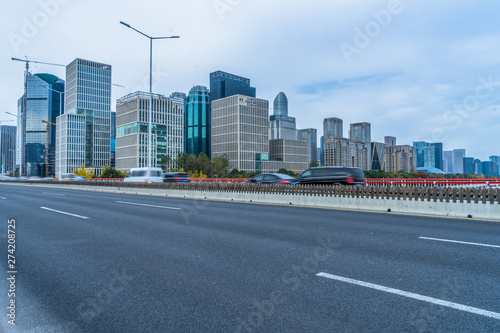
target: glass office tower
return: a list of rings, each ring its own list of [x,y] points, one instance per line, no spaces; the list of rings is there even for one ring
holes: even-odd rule
[[[21,117],[18,122],[17,167],[23,170],[24,175],[29,176],[37,176],[41,177],[54,175],[55,171],[54,166],[56,141],[55,128],[52,124],[48,128],[48,148],[47,145],[47,124],[41,121],[48,121],[52,123],[56,123],[56,117],[63,112],[64,107],[61,102],[64,91],[64,81],[51,74],[36,74],[27,76],[27,93],[26,110],[24,110],[24,95],[18,100],[18,113]],[[48,173],[46,175],[47,153],[49,157],[49,168]]]
[[[9,174],[15,172],[15,158],[16,136],[16,126],[0,125],[0,161],[1,165],[0,172],[4,174]]]
[[[210,157],[210,139],[211,119],[209,89],[204,86],[194,86],[190,91],[187,97],[184,120],[185,123],[184,130],[185,152],[189,154],[194,154],[197,156],[202,152]]]
[[[77,58],[66,67],[66,83],[65,114],[57,118],[57,144],[62,144],[61,151],[61,156],[59,156],[59,149],[56,149],[56,172],[59,176],[59,157],[61,165],[61,174],[72,172],[73,168],[79,168],[82,164],[87,168],[92,167],[98,177],[105,165],[110,163],[111,149],[110,145],[111,127],[111,65]]]
[[[413,145],[415,147],[417,159],[417,167],[433,167],[443,171],[443,143],[430,143],[421,141],[419,142],[414,142]]]
[[[256,89],[250,86],[250,79],[239,76],[221,71],[217,71],[210,74],[210,98],[212,102],[219,99],[239,94],[252,97],[256,97]]]
[[[296,118],[288,116],[288,101],[286,95],[281,91],[276,97],[273,104],[274,110],[273,115],[270,116],[270,123],[269,136],[271,140],[278,139],[289,139],[296,140],[298,137],[296,126]]]

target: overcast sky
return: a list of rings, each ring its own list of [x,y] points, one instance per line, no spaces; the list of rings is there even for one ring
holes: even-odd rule
[[[112,64],[113,82],[126,88],[113,87],[112,110],[116,99],[128,93],[139,90],[148,91],[149,65],[149,40],[118,23],[123,21],[150,35],[157,36],[181,35],[180,39],[154,41],[153,92],[169,96],[173,91],[187,92],[195,85],[209,85],[209,72],[220,70],[250,78],[258,97],[272,102],[280,90],[286,93],[289,103],[289,115],[297,117],[297,128],[318,128],[318,139],[322,132],[322,122],[325,117],[338,117],[344,120],[344,136],[348,135],[349,123],[366,121],[372,123],[372,141],[382,141],[385,135],[397,136],[397,144],[411,144],[415,141],[443,142],[445,150],[464,148],[469,156],[486,160],[491,155],[500,155],[499,133],[500,125],[500,2],[492,0],[391,1],[367,0],[316,0],[312,1],[286,0],[172,0],[168,1],[25,0],[4,2],[1,15],[0,104],[0,121],[14,119],[3,111],[17,112],[16,102],[23,94],[23,63],[12,61],[10,57],[25,57],[34,60],[67,65],[77,57]],[[65,68],[31,63],[31,73],[51,73],[65,79]]]

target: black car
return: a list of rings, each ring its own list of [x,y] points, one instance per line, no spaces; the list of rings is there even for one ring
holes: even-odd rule
[[[308,169],[298,176],[297,180],[299,184],[324,184],[347,185],[365,185],[365,179],[363,170],[359,168],[341,167],[317,167]]]
[[[163,174],[163,182],[190,182],[191,180],[189,174],[184,172],[169,172]]]
[[[288,175],[279,173],[265,173],[254,176],[253,178],[252,178],[244,182],[245,183],[271,183],[292,184],[297,184],[296,179]]]

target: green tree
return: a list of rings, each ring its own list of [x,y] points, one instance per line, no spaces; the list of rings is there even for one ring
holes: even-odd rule
[[[211,162],[207,155],[205,153],[201,152],[198,156],[196,160],[197,166],[197,170],[206,175],[210,174],[211,164]]]
[[[229,161],[226,156],[227,155],[222,155],[211,159],[213,160],[211,162],[212,166],[212,176],[215,177],[222,177],[228,173],[229,167]]]
[[[186,170],[187,168],[187,160],[189,156],[186,152],[178,152],[176,160],[177,170],[183,169]]]
[[[161,158],[161,163],[160,165],[164,173],[165,172],[169,169],[169,167],[171,161],[171,157],[168,155],[166,155]]]
[[[110,167],[106,164],[104,168],[100,177],[101,178],[124,178],[127,174],[127,172],[123,171],[116,170],[115,168],[111,167]]]
[[[319,163],[317,159],[312,159],[309,165],[309,167],[319,167]]]
[[[195,155],[193,154],[189,154],[186,160],[186,164],[184,168],[186,171],[190,171],[192,172],[196,171],[197,167],[197,159]]]

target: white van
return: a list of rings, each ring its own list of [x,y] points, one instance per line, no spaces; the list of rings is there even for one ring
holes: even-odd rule
[[[124,182],[133,182],[154,183],[159,183],[163,182],[163,173],[161,168],[149,168],[145,167],[143,168],[132,168],[124,179]]]

